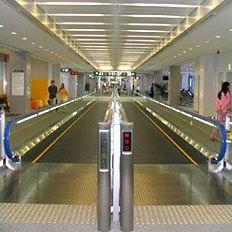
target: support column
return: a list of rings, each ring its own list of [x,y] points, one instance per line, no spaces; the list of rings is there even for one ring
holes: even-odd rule
[[[30,108],[29,102],[30,98],[30,82],[29,82],[31,78],[31,57],[29,53],[16,52],[12,52],[9,57],[8,73],[9,77],[9,91],[10,109],[10,113],[15,114],[23,114],[28,112]]]
[[[52,80],[54,80],[57,87],[59,88],[59,87],[61,83],[61,68],[60,64],[52,64]]]
[[[84,91],[86,80],[85,73],[78,73],[77,82],[77,96],[79,97],[84,95],[85,93],[85,89]]]
[[[30,84],[31,90],[31,100],[33,101],[37,101],[37,105],[33,107],[43,107],[47,104],[48,96],[48,86],[50,82],[49,79],[49,64],[46,62],[38,59],[32,58],[31,61],[31,66],[32,68]]]
[[[162,84],[163,80],[162,79],[162,72],[160,71],[155,71],[154,76],[154,83],[157,84]]]
[[[216,55],[206,55],[201,57],[200,57],[196,64],[195,73],[196,73],[195,96],[198,95],[195,99],[194,109],[198,111],[200,115],[209,116],[215,116],[215,101],[217,90],[217,86],[216,63],[217,65]]]
[[[181,79],[181,67],[179,66],[171,66],[170,69],[170,77],[168,83],[168,103],[175,106],[179,105],[180,101],[180,97]]]

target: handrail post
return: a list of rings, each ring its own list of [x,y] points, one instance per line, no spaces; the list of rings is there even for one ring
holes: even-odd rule
[[[121,126],[121,147],[120,170],[120,178],[121,188],[120,192],[121,194],[120,196],[121,210],[120,227],[122,231],[127,231],[125,232],[133,231],[133,225],[134,193],[134,172],[133,149],[133,123],[122,123]]]
[[[5,158],[4,142],[4,137],[5,121],[5,113],[3,109],[0,112],[0,167],[4,166]]]
[[[99,123],[99,144],[98,167],[98,184],[97,207],[97,211],[98,231],[106,232],[111,230],[111,196],[110,165],[110,124],[108,123]]]

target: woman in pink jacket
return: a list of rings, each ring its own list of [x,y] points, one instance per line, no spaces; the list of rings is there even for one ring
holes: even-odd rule
[[[230,83],[228,82],[223,82],[221,90],[218,94],[216,102],[216,108],[217,116],[217,120],[221,122],[221,123],[225,123],[225,120],[227,115],[231,109],[231,102],[232,104],[230,89],[229,91]],[[215,140],[218,134],[218,129],[215,129],[212,134],[211,136],[211,140]]]

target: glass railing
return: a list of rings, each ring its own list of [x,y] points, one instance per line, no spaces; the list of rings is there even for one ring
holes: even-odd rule
[[[20,158],[33,148],[66,123],[93,102],[94,98],[90,95],[86,95],[86,96],[71,100],[64,103],[52,106],[38,110],[28,114],[19,116],[12,119],[8,121],[5,127],[4,138],[4,145],[5,151],[7,158],[11,160],[16,162],[20,161]]]
[[[217,121],[212,119],[200,116],[191,112],[186,111],[155,100],[138,94],[134,97],[134,101],[143,107],[150,114],[151,114],[176,134],[186,141],[188,145],[193,147],[205,157],[211,160],[214,164],[224,159],[227,147],[226,144],[227,136],[226,131],[224,126]],[[218,134],[215,140],[210,139],[213,132]]]

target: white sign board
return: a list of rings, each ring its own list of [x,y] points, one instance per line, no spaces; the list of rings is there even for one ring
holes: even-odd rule
[[[12,96],[24,96],[24,72],[13,72],[12,75]]]

